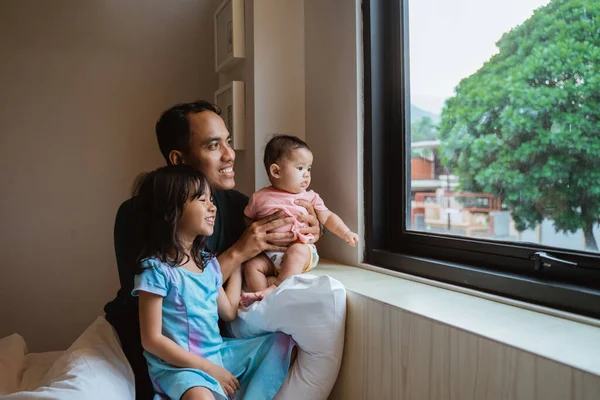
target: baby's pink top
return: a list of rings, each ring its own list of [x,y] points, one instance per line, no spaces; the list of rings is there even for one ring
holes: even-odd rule
[[[295,204],[295,200],[305,200],[311,203],[315,210],[323,211],[328,210],[323,201],[317,193],[312,190],[296,194],[291,193],[279,190],[269,186],[261,189],[252,195],[244,211],[245,216],[253,220],[258,220],[275,212],[282,210],[289,216],[293,216],[308,215],[308,211],[302,206]],[[294,239],[305,243],[314,238],[312,234],[302,234],[298,232],[299,229],[305,227],[306,223],[295,220],[292,224],[286,225],[276,229],[275,232],[287,232],[291,231],[295,234]]]

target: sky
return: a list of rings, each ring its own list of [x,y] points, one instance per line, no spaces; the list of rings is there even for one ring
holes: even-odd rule
[[[530,17],[534,10],[550,2],[547,0],[409,0],[410,80],[411,101],[414,105],[436,114],[440,113],[445,99],[452,96],[454,88],[462,79],[474,73],[493,55],[498,51],[495,44],[505,32],[520,24]]]

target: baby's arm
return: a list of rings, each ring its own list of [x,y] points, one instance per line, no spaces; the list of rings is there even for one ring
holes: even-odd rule
[[[234,271],[227,282],[226,290],[219,288],[219,295],[217,300],[219,317],[226,322],[232,322],[236,317],[241,295],[242,275],[241,268],[239,265]]]
[[[239,387],[239,383],[235,377],[225,369],[220,367],[206,359],[190,352],[181,347],[173,341],[162,334],[162,304],[163,298],[155,294],[139,290],[139,314],[142,346],[147,351],[156,356],[177,367],[198,369],[206,373],[216,379],[221,385],[228,395],[233,395]]]
[[[358,243],[358,235],[350,230],[344,223],[339,216],[332,212],[328,210],[317,210],[317,215],[320,222],[330,231],[347,242],[347,243],[353,247]]]

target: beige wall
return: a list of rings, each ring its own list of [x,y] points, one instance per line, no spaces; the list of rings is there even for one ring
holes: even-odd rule
[[[245,90],[245,141],[246,149],[236,151],[235,172],[236,185],[235,189],[249,196],[254,192],[255,183],[254,164],[254,84],[253,75],[254,77],[254,42],[252,33],[254,29],[254,0],[245,0],[244,3],[245,10],[244,14],[245,34],[245,59],[239,62],[231,69],[227,69],[218,73],[218,77],[219,87],[224,86],[234,80],[243,81]]]
[[[245,59],[232,68],[218,73],[219,85],[225,85],[233,80],[241,80],[245,82],[246,140],[246,149],[236,151],[236,189],[248,195],[269,184],[262,162],[264,147],[272,134],[283,133],[305,138],[305,119],[304,0],[245,0],[245,8],[246,54]]]
[[[362,52],[359,47],[362,40],[360,6],[360,1],[339,0],[305,1],[306,124],[306,139],[314,154],[312,188],[321,195],[328,207],[342,218],[349,228],[363,237],[363,211],[362,156]],[[330,234],[325,236],[316,244],[322,257],[357,266],[362,260],[362,242],[355,248],[350,247],[340,238]]]
[[[304,0],[254,0],[253,42],[254,50],[254,126],[255,190],[270,185],[262,162],[265,145],[272,134],[289,134],[305,139],[305,106],[304,17]]]
[[[112,239],[114,215],[119,204],[128,196],[132,181],[139,172],[160,166],[163,162],[156,146],[153,129],[160,112],[172,103],[200,98],[212,99],[217,85],[214,69],[212,16],[219,0],[181,0],[174,2],[155,0],[140,2],[114,0],[100,1],[59,0],[51,1],[3,0],[0,5],[0,215],[2,228],[0,242],[0,337],[16,331],[23,334],[33,352],[66,347],[102,310],[103,304],[114,296],[118,286]]]

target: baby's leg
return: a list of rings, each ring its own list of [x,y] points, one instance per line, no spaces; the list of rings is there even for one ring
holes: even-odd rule
[[[259,291],[251,292],[242,294],[240,301],[240,304],[244,307],[248,307],[253,303],[261,300],[275,289],[284,280],[288,277],[301,273],[309,264],[311,255],[309,247],[301,243],[296,243],[287,248],[280,265],[279,274],[275,280],[264,278],[269,282],[273,282],[266,289]],[[271,262],[270,266],[274,268]],[[270,261],[267,256],[267,261]]]
[[[261,300],[264,296],[263,291],[269,287],[275,271],[274,265],[267,255],[261,253],[244,264],[244,273],[246,281],[246,286],[249,291],[241,294],[240,301],[241,307],[248,307],[253,303]]]
[[[267,278],[267,282],[268,286],[271,286],[275,284],[277,280],[277,277],[275,276],[268,276]]]
[[[263,252],[245,263],[243,269],[247,287],[249,292],[256,292],[264,290],[269,286],[267,277],[274,275],[274,267],[270,259],[269,259]]]
[[[300,274],[308,267],[311,256],[311,252],[308,246],[302,243],[293,243],[286,251],[283,257],[278,275],[274,286],[278,286],[287,278],[291,276]]]
[[[211,390],[205,387],[198,386],[189,389],[185,392],[181,398],[183,400],[216,400]]]

